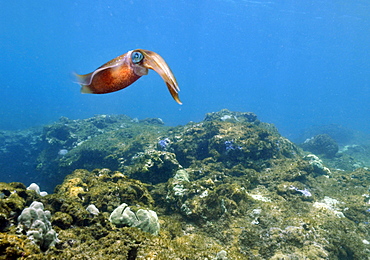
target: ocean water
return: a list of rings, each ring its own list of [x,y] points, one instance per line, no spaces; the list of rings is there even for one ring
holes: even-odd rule
[[[85,1],[20,1],[3,1],[0,19],[0,70],[2,97],[0,104],[0,130],[22,129],[56,121],[62,116],[73,119],[86,118],[98,114],[125,114],[135,118],[161,117],[167,125],[175,125],[202,120],[205,113],[225,108],[235,111],[250,111],[256,113],[260,120],[275,124],[283,135],[290,137],[313,125],[337,124],[365,132],[370,130],[370,51],[370,2],[361,0],[347,1],[246,1],[242,0],[204,1]],[[158,53],[166,60],[177,78],[181,90],[180,95],[183,105],[179,105],[171,98],[162,79],[153,71],[122,91],[104,95],[80,94],[80,86],[73,81],[72,72],[83,74],[91,72],[104,63],[135,48],[147,49]]]
[[[233,253],[255,259],[294,258],[366,259],[369,253],[369,198],[370,138],[356,139],[357,143],[352,143],[352,129],[370,135],[370,0],[141,0],[81,0],[77,1],[9,0],[0,4],[0,71],[2,100],[0,104],[0,182],[22,182],[27,186],[34,182],[43,190],[56,195],[39,199],[53,215],[53,225],[61,241],[57,248],[43,253],[44,258],[65,259],[73,255],[109,256],[109,260],[126,255],[131,259],[149,256],[173,256],[198,255],[209,259],[234,258]],[[154,70],[124,90],[104,95],[81,94],[72,73],[87,74],[112,59],[137,48],[155,51],[166,60],[179,82],[181,106],[173,100],[160,76]],[[297,149],[284,139],[273,136],[258,127],[244,124],[230,130],[229,123],[193,125],[166,130],[151,124],[136,124],[131,118],[161,118],[169,126],[183,125],[191,121],[201,121],[206,113],[218,111],[225,108],[233,111],[254,112],[261,121],[275,124],[282,135],[296,142],[305,129],[320,125],[338,135],[337,145],[321,135],[328,156],[319,153],[319,157],[298,155]],[[27,205],[19,200],[21,185],[14,184],[9,188],[0,190],[2,243],[8,247],[5,253],[27,257],[32,249],[22,236],[15,240],[15,227],[21,207],[26,207],[32,196],[27,195]],[[155,209],[160,219],[162,236],[152,239],[129,229],[112,229],[106,217],[117,206],[124,202]],[[106,170],[75,173],[74,180],[54,190],[74,169],[104,168],[122,171],[128,178]],[[104,214],[94,218],[83,211],[91,202]],[[104,115],[77,123],[67,119],[84,119],[96,115]],[[61,123],[42,128],[37,127],[58,121],[62,117]],[[32,131],[2,131],[28,128]]]

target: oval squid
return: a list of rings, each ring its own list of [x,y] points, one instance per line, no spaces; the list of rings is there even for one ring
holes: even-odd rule
[[[177,103],[182,104],[178,96],[179,88],[176,79],[168,65],[161,56],[154,52],[147,50],[137,49],[128,52],[106,63],[91,73],[84,75],[80,75],[76,74],[78,82],[81,86],[81,93],[103,94],[117,91],[126,88],[132,84],[142,76],[148,74],[148,69],[151,69],[157,72],[165,82],[169,91],[173,98]]]

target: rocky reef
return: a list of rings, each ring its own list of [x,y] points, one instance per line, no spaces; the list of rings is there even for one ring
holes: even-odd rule
[[[324,156],[328,158],[332,158],[335,156],[339,149],[339,147],[335,140],[332,138],[327,134],[320,134],[306,140],[305,141],[301,146],[304,149],[316,154]]]
[[[53,184],[58,184],[52,194],[44,196],[20,183],[0,183],[0,229],[0,259],[220,259],[367,259],[370,252],[370,192],[370,174],[365,161],[352,161],[359,164],[354,169],[333,167],[338,159],[347,156],[346,151],[341,150],[326,158],[306,152],[281,135],[273,125],[259,121],[255,114],[222,110],[207,114],[203,121],[175,127],[166,127],[160,119],[135,120],[125,116],[99,116],[83,120],[70,120],[64,117],[57,123],[44,127],[37,137],[32,150],[35,169],[44,180],[45,187],[40,181],[36,181],[44,190],[48,180],[53,180],[47,190],[51,189]],[[57,234],[46,246],[30,238],[26,232],[19,229],[19,225],[26,216],[21,213],[35,201],[43,205],[44,222]]]

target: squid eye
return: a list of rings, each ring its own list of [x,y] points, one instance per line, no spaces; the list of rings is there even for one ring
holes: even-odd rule
[[[142,61],[144,57],[142,53],[138,52],[133,52],[131,56],[132,61],[135,65],[136,64]]]

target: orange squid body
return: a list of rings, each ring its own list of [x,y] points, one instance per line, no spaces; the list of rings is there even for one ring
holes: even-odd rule
[[[91,73],[84,75],[77,75],[78,83],[82,86],[81,91],[83,93],[102,94],[114,92],[126,88],[132,84],[142,76],[148,74],[148,69],[151,69],[157,72],[162,78],[164,80],[169,91],[172,96],[177,103],[182,104],[178,96],[179,88],[176,80],[171,70],[161,56],[154,52],[140,49],[136,49],[118,57],[106,63]]]
[[[142,75],[139,75],[134,72],[135,65],[131,64],[129,55],[127,55],[132,53],[129,52],[114,59],[103,65],[93,72],[85,75],[77,75],[79,79],[79,82],[82,86],[81,92],[84,93],[102,94],[114,92],[120,90],[129,86],[137,80],[143,75],[147,75],[147,70],[143,71]]]
[[[94,75],[91,82],[88,86],[88,91],[86,86],[85,88],[88,93],[103,94],[117,91],[127,87],[133,83],[141,77],[141,76],[136,75],[130,67],[124,64],[120,66],[103,70]]]

